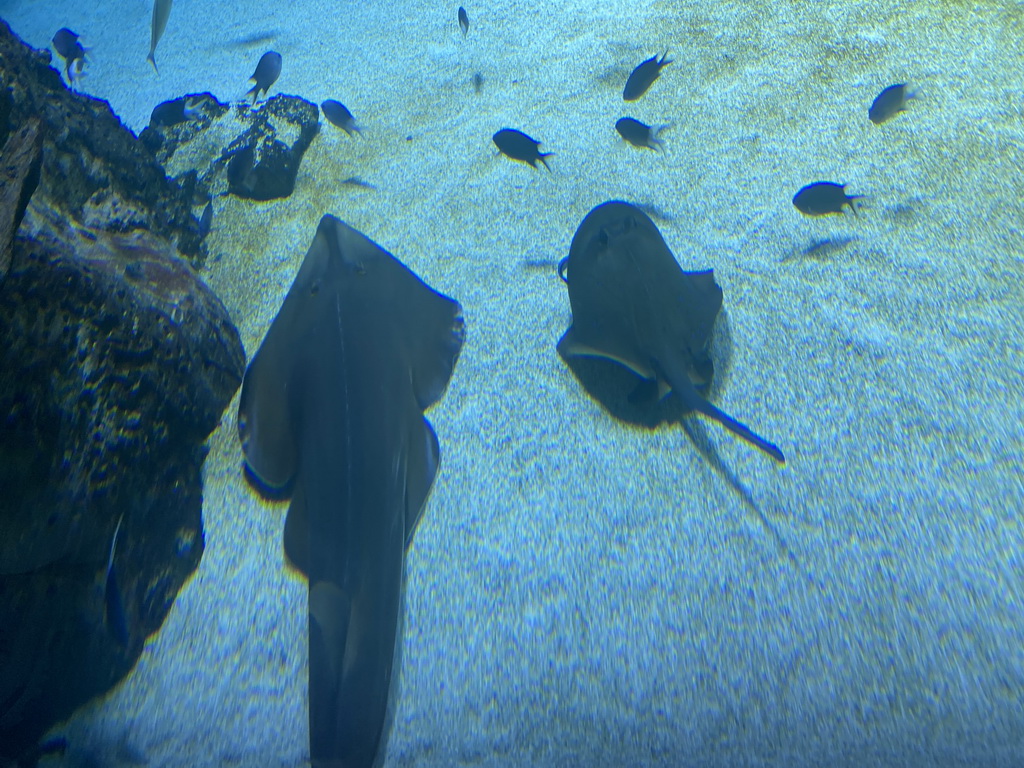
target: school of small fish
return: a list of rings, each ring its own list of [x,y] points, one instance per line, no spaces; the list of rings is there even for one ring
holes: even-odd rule
[[[817,181],[801,187],[792,198],[793,206],[804,215],[815,217],[842,213],[847,206],[856,215],[855,201],[865,196],[845,194],[846,185],[830,181]],[[538,162],[551,171],[546,159],[555,153],[539,151],[542,142],[515,128],[504,127],[494,133],[492,140],[501,155],[536,168]],[[674,62],[667,51],[660,55],[651,56],[635,66],[624,83],[622,97],[625,102],[636,102],[653,86],[663,69]],[[631,116],[622,116],[613,126],[624,141],[637,148],[665,152],[665,143],[661,136],[672,124],[649,125]],[[79,35],[67,28],[60,28],[51,40],[54,48],[65,63],[65,74],[71,87],[75,88],[83,74],[88,49],[81,44]],[[917,96],[905,82],[885,87],[873,101],[868,110],[869,120],[875,125],[882,125],[907,109],[908,102]],[[247,93],[255,106],[260,94],[266,95],[282,73],[283,61],[281,54],[268,50],[260,58],[250,79],[254,84]],[[321,102],[321,109],[327,121],[351,137],[362,133],[348,107],[334,99]],[[146,58],[156,71],[155,50],[167,26],[173,0],[153,0],[150,49]],[[193,116],[183,99],[160,104],[151,114],[151,125],[171,126],[189,119]],[[236,188],[244,188],[253,159],[242,151],[234,154],[228,177]],[[456,13],[456,23],[464,38],[470,31],[470,21],[466,7],[459,6]],[[276,33],[263,33],[236,41],[237,46],[246,46],[272,40]],[[471,80],[474,91],[481,94],[484,82],[481,73],[475,73]],[[206,208],[199,229],[206,234],[210,228],[211,210]]]

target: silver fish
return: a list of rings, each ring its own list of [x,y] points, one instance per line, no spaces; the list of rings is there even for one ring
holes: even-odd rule
[[[171,9],[172,4],[172,0],[154,0],[151,31],[151,47],[146,60],[153,64],[154,70],[158,72],[155,60],[155,50],[157,45],[165,30]]]

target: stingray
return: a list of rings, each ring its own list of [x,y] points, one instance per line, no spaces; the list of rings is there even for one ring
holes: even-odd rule
[[[661,396],[673,391],[688,411],[697,411],[722,424],[727,429],[780,462],[786,461],[781,450],[707,401],[696,388],[709,384],[714,370],[707,348],[715,320],[722,305],[722,289],[714,282],[713,271],[683,272],[652,220],[642,210],[625,202],[609,201],[592,209],[581,223],[572,240],[569,256],[558,265],[567,282],[573,321],[557,346],[563,357],[579,355],[606,358],[622,364],[647,381],[656,382]]]
[[[398,645],[404,556],[437,471],[440,454],[438,439],[422,412],[440,398],[453,372],[466,332],[459,303],[431,289],[396,258],[356,230],[330,215],[322,217],[312,244],[283,303],[244,377],[238,416],[239,435],[250,477],[261,490],[292,495],[283,538],[288,560],[308,578],[309,732],[311,765],[371,766],[382,743]]]

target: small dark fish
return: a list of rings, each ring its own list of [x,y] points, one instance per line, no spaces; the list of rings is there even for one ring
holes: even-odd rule
[[[540,153],[538,148],[541,142],[537,141],[517,130],[505,128],[500,130],[493,135],[492,139],[500,151],[511,159],[526,163],[535,168],[538,160],[550,171],[545,158],[555,153]]]
[[[123,515],[119,519],[113,535],[106,573],[105,597],[106,609],[106,625],[121,648],[126,648],[129,640],[129,632],[121,593],[116,576],[116,570],[114,566],[114,555],[118,535],[123,519]]]
[[[227,177],[229,185],[229,190],[241,190],[246,191],[250,186],[250,178],[255,166],[255,147],[251,145],[246,145],[233,153],[227,167]]]
[[[889,120],[899,113],[905,111],[907,103],[910,99],[914,98],[916,94],[909,92],[907,83],[888,86],[876,97],[868,111],[869,118],[873,124],[879,125]]]
[[[481,73],[477,72],[472,76],[471,80],[475,93],[479,94],[482,90],[484,79]]]
[[[86,49],[81,45],[79,35],[67,28],[62,28],[53,36],[52,43],[56,51],[65,61],[65,72],[69,82],[73,84],[76,77],[80,75],[84,66]],[[78,66],[74,66],[77,60]]]
[[[649,88],[658,77],[662,68],[673,62],[673,60],[667,59],[668,51],[659,59],[656,55],[644,61],[635,68],[628,78],[623,91],[623,97],[625,101],[633,101],[641,97]]]
[[[811,216],[817,216],[843,213],[843,208],[848,205],[856,216],[856,210],[852,201],[864,197],[860,195],[845,195],[845,185],[823,181],[808,185],[800,189],[793,198],[793,204],[801,213]]]
[[[469,20],[465,8],[460,6],[458,9],[458,23],[462,30],[464,36],[468,33],[469,27]]]
[[[211,230],[213,217],[213,210],[212,201],[207,203],[200,218],[198,230],[200,239],[205,239]]]
[[[163,102],[155,107],[151,113],[150,126],[168,127],[173,126],[194,118],[198,115],[199,111],[188,106],[188,99],[184,97]]]
[[[255,81],[255,85],[245,95],[253,95],[253,104],[255,104],[261,90],[265,95],[276,81],[282,72],[282,57],[278,52],[268,51],[261,57],[253,74],[249,79]]]
[[[361,131],[356,124],[353,116],[349,110],[341,103],[332,99],[328,99],[321,104],[321,108],[328,121],[334,125],[342,129],[350,136]]]
[[[664,151],[663,141],[658,138],[659,132],[669,127],[668,125],[652,127],[630,117],[623,117],[616,122],[615,127],[624,140],[637,147]]]

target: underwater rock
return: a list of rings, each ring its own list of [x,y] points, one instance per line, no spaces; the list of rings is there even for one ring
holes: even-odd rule
[[[278,95],[254,107],[244,101],[232,106],[219,102],[209,93],[186,95],[177,100],[159,105],[154,111],[157,116],[140,135],[141,140],[167,168],[167,172],[184,187],[189,185],[190,174],[196,178],[197,198],[208,200],[211,196],[228,193],[247,199],[262,201],[286,197],[292,193],[302,157],[319,130],[319,106],[295,96]],[[228,174],[228,166],[239,153],[249,148],[253,150],[252,166],[245,174]],[[167,126],[163,115],[171,110],[169,106],[181,101],[184,119]]]
[[[24,124],[20,130],[10,136],[0,153],[2,164],[0,168],[0,282],[10,266],[14,236],[23,218],[25,210],[39,180],[41,164],[42,137],[38,120],[30,120]]]
[[[0,544],[0,760],[29,748],[49,729],[89,699],[110,689],[132,669],[147,637],[159,629],[183,584],[197,568],[203,549],[201,468],[208,438],[241,381],[245,352],[223,305],[167,240],[141,229],[119,234],[85,226],[49,204],[50,196],[33,195],[13,244],[10,268],[0,288]]]
[[[228,105],[220,102],[209,92],[190,94],[157,104],[152,111],[149,124],[139,135],[140,140],[166,168],[178,148],[188,145],[201,135],[208,131],[213,124],[229,113],[230,109]],[[169,170],[167,174],[173,177],[179,175]],[[228,141],[232,134],[227,132]]]
[[[5,170],[0,197],[0,251],[7,262],[0,286],[0,728],[0,765],[29,756],[47,730],[94,696],[109,690],[133,668],[147,636],[159,629],[182,586],[197,567],[203,551],[201,468],[208,438],[241,380],[245,360],[239,337],[222,304],[192,271],[205,255],[192,205],[199,183],[195,172],[170,181],[155,154],[122,125],[107,103],[67,90],[48,53],[27,47],[0,20],[0,135]]]
[[[206,257],[198,231],[198,222],[192,211],[192,190],[169,181],[153,152],[137,140],[112,111],[108,102],[70,91],[53,65],[50,50],[35,50],[23,43],[4,21],[0,19],[0,79],[4,86],[0,100],[0,147],[31,118],[40,119],[43,138],[43,159],[40,183],[35,196],[74,219],[104,231],[122,232],[141,227],[171,242],[198,267]]]

